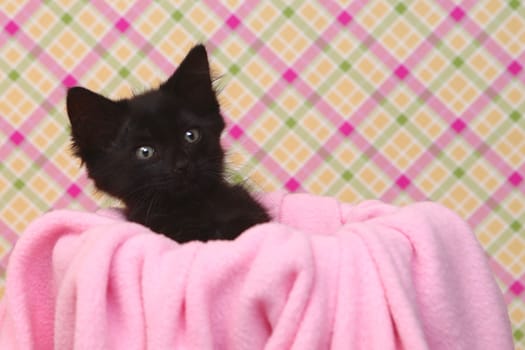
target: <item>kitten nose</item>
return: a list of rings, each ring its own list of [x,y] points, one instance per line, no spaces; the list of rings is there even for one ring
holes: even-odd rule
[[[186,169],[188,165],[188,161],[184,160],[177,160],[176,162],[175,160],[173,171],[177,173],[181,172]]]

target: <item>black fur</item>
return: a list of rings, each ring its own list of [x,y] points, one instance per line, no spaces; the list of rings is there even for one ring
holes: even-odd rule
[[[125,215],[130,220],[142,224],[179,242],[195,240],[233,239],[246,229],[256,224],[271,220],[268,213],[242,186],[229,184],[224,178],[224,152],[220,144],[220,137],[225,125],[212,83],[206,51],[201,44],[192,49],[171,77],[158,88],[124,100],[114,101],[81,87],[70,88],[67,95],[67,110],[71,125],[72,144],[74,152],[86,165],[89,177],[93,179],[97,188],[123,201],[125,205]],[[195,137],[196,131],[201,135],[197,142],[188,142],[184,136],[189,129]],[[150,159],[140,159],[137,155],[137,150],[144,146],[151,147],[139,154],[154,154]]]

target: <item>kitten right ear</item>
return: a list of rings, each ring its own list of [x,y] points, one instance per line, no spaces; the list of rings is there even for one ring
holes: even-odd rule
[[[196,110],[201,110],[207,112],[212,111],[216,112],[220,109],[215,92],[213,88],[211,73],[206,49],[204,45],[200,44],[192,48],[169,79],[165,83],[161,84],[160,88],[174,93]]]
[[[110,144],[116,135],[124,120],[125,108],[125,102],[121,101],[114,101],[82,87],[73,87],[68,90],[66,102],[67,113],[71,124],[71,132],[74,150],[77,155],[84,159],[92,151],[102,150]]]

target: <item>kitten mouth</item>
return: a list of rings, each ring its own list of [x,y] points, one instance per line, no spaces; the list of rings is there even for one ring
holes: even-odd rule
[[[180,180],[181,179],[186,179],[184,178],[188,177],[188,170],[184,168],[175,168],[177,169],[173,169],[173,173],[178,179],[179,182]]]
[[[194,187],[194,184],[191,178],[185,174],[181,176],[183,174],[178,173],[177,179],[173,181],[170,187],[171,192],[174,194],[182,193],[186,192]]]

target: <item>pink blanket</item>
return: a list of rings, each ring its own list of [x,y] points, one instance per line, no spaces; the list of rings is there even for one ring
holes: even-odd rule
[[[266,349],[477,349],[504,350],[513,348],[509,322],[501,295],[488,267],[484,252],[465,223],[449,210],[435,204],[421,203],[400,208],[373,201],[354,206],[339,203],[334,199],[301,194],[267,196],[264,201],[273,212],[275,222],[253,227],[234,241],[194,242],[180,245],[139,225],[127,222],[116,216],[62,210],[50,213],[35,221],[20,238],[12,254],[7,273],[6,292],[0,310],[0,349]]]

